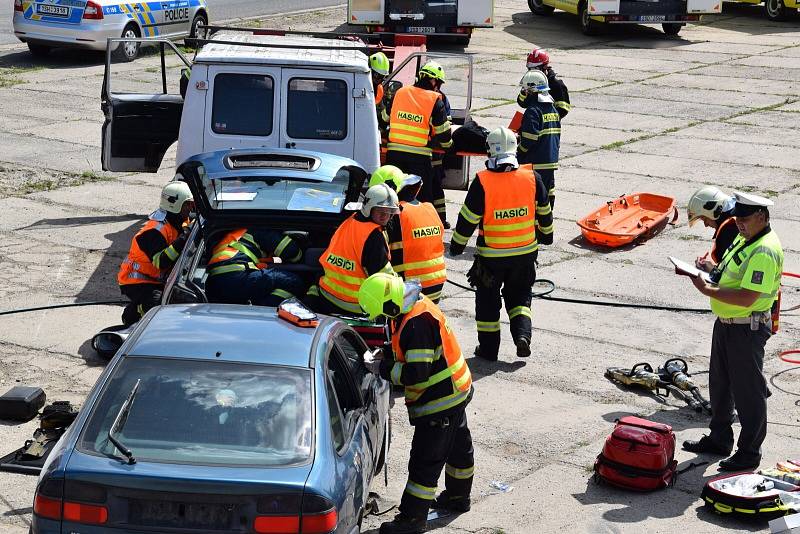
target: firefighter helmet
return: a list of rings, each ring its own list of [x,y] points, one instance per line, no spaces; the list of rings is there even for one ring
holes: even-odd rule
[[[517,148],[517,143],[515,134],[509,129],[504,127],[499,127],[489,133],[487,137],[488,153],[490,157],[496,158],[500,158],[504,156],[512,155],[516,156]]]
[[[162,188],[160,203],[160,209],[172,213],[180,213],[185,202],[194,200],[191,192],[187,183],[182,181],[171,181]]]
[[[363,216],[369,218],[373,208],[390,208],[396,213],[399,209],[399,201],[396,192],[386,184],[382,183],[377,185],[372,186],[366,191],[363,203],[362,202],[361,212]]]
[[[369,181],[369,187],[385,183],[392,187],[395,191],[399,191],[402,187],[404,182],[405,174],[401,169],[393,165],[383,165],[374,171]]]
[[[549,56],[547,52],[543,49],[539,48],[534,48],[527,58],[527,69],[542,69],[546,68],[549,64]]]
[[[549,83],[546,75],[542,72],[538,70],[530,70],[525,73],[520,81],[520,87],[531,92],[542,93],[549,93]]]
[[[446,81],[445,72],[441,64],[437,62],[433,61],[429,61],[420,68],[418,75],[419,78],[432,78],[441,81],[443,84]]]
[[[706,217],[712,220],[718,220],[722,212],[733,208],[733,201],[731,196],[724,193],[718,188],[714,186],[705,186],[694,193],[689,200],[687,207],[687,213],[690,227],[702,217]]]
[[[369,65],[372,71],[379,75],[383,76],[387,76],[389,73],[390,65],[388,57],[382,52],[378,52],[369,56]]]
[[[402,279],[396,275],[385,273],[377,273],[368,277],[362,284],[358,292],[358,300],[361,307],[371,319],[384,315],[390,317],[395,317],[401,312],[403,304],[405,287]]]

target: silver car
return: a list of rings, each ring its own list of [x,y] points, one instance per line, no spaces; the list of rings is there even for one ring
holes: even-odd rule
[[[153,2],[122,3],[117,0],[14,0],[13,26],[16,37],[27,44],[32,54],[39,56],[47,55],[52,48],[69,46],[93,50],[105,50],[107,38],[165,37],[170,38],[195,37],[199,27],[209,22],[206,0],[168,0]],[[114,53],[119,60],[128,61],[135,59],[138,54],[141,42],[129,42],[118,46]]]

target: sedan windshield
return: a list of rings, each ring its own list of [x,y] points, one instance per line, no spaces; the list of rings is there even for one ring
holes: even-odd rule
[[[123,428],[114,436],[134,453],[138,461],[215,465],[287,466],[307,462],[310,456],[312,436],[311,419],[311,371],[307,369],[198,360],[127,357],[117,367],[94,407],[78,447],[85,452],[112,456],[118,454],[108,438],[108,430],[137,380],[140,384]]]

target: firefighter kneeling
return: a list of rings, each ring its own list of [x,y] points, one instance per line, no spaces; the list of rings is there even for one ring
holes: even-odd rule
[[[431,506],[464,513],[470,509],[470,497],[474,468],[473,447],[465,411],[473,392],[471,374],[453,332],[440,309],[427,297],[421,294],[421,287],[416,280],[406,282],[394,275],[378,273],[365,280],[359,291],[359,303],[371,319],[383,315],[394,319],[395,331],[392,341],[393,359],[374,359],[368,355],[364,361],[368,369],[397,385],[404,386],[405,400],[414,434],[411,445],[408,480],[399,507],[400,512],[393,521],[384,523],[380,526],[380,534],[411,534],[423,532],[426,528],[428,511]],[[443,467],[445,471],[445,490],[435,499],[436,486]]]

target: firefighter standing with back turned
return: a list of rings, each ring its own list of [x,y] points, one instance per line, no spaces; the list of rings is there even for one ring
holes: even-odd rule
[[[709,275],[713,283],[708,283],[701,276],[691,277],[693,284],[704,295],[710,297],[711,310],[717,316],[713,330],[709,375],[709,385],[712,416],[709,426],[711,433],[697,441],[684,441],[683,448],[689,452],[728,455],[733,448],[734,438],[732,426],[735,407],[741,426],[736,453],[719,463],[719,469],[733,471],[752,470],[759,465],[761,458],[761,446],[767,433],[767,398],[769,394],[763,371],[764,346],[771,333],[771,309],[778,295],[783,267],[783,253],[780,241],[770,226],[768,207],[774,205],[771,200],[752,194],[735,192],[736,203],[734,213],[739,234]]]
[[[194,208],[193,196],[187,183],[173,180],[162,189],[159,209],[150,214],[149,219],[132,240],[129,252],[121,266],[117,277],[121,293],[130,299],[131,303],[125,307],[122,316],[123,323],[127,326],[134,325],[148,310],[160,304],[165,279],[171,270],[184,246],[189,234],[189,214]]]
[[[534,48],[528,56],[526,63],[528,70],[538,70],[544,73],[547,77],[550,93],[554,100],[554,105],[561,119],[565,117],[571,109],[571,105],[567,86],[554,70],[550,64],[549,54],[544,49],[538,48]],[[525,92],[521,91],[517,98],[518,105],[524,109],[528,107],[528,99],[533,96]]]
[[[490,133],[487,139],[489,154],[486,170],[479,172],[471,184],[460,212],[456,228],[452,236],[449,251],[452,256],[463,254],[467,242],[476,227],[480,225],[475,261],[468,275],[471,285],[476,288],[476,318],[479,344],[475,352],[477,356],[492,361],[497,360],[500,346],[500,323],[501,293],[510,321],[511,334],[519,357],[529,357],[532,330],[531,305],[531,290],[536,276],[535,267],[540,243],[548,245],[553,243],[553,219],[546,190],[541,179],[529,165],[519,165],[516,156],[517,146],[513,132],[506,128],[498,128]]]
[[[400,213],[388,223],[387,232],[393,270],[405,280],[417,279],[421,284],[423,293],[435,303],[439,301],[446,278],[443,237],[444,229],[440,219],[432,204],[418,201],[416,197],[421,186],[421,178],[416,175],[407,175],[398,168],[390,165],[385,165],[374,172],[369,184],[386,183],[397,191],[400,202]]]
[[[473,394],[471,374],[454,335],[439,307],[421,293],[417,281],[404,282],[397,276],[380,273],[367,278],[359,292],[359,303],[371,319],[382,315],[393,319],[395,330],[392,339],[393,358],[374,359],[368,354],[364,363],[370,371],[397,385],[404,386],[406,407],[414,430],[408,467],[409,474],[399,507],[399,512],[393,521],[382,523],[379,534],[415,534],[425,531],[429,507],[445,509],[456,512],[467,512],[470,508],[470,496],[474,471],[473,447],[465,409]],[[445,490],[436,498],[436,487],[443,467],[445,471]]]
[[[423,184],[419,197],[420,201],[434,203],[433,188],[432,148],[437,147],[447,149],[452,146],[451,125],[447,118],[447,114],[443,100],[438,90],[445,81],[445,72],[441,65],[433,61],[429,61],[419,69],[415,85],[399,88],[394,96],[389,114],[389,134],[387,148],[386,164],[395,165],[407,173],[422,176]]]

